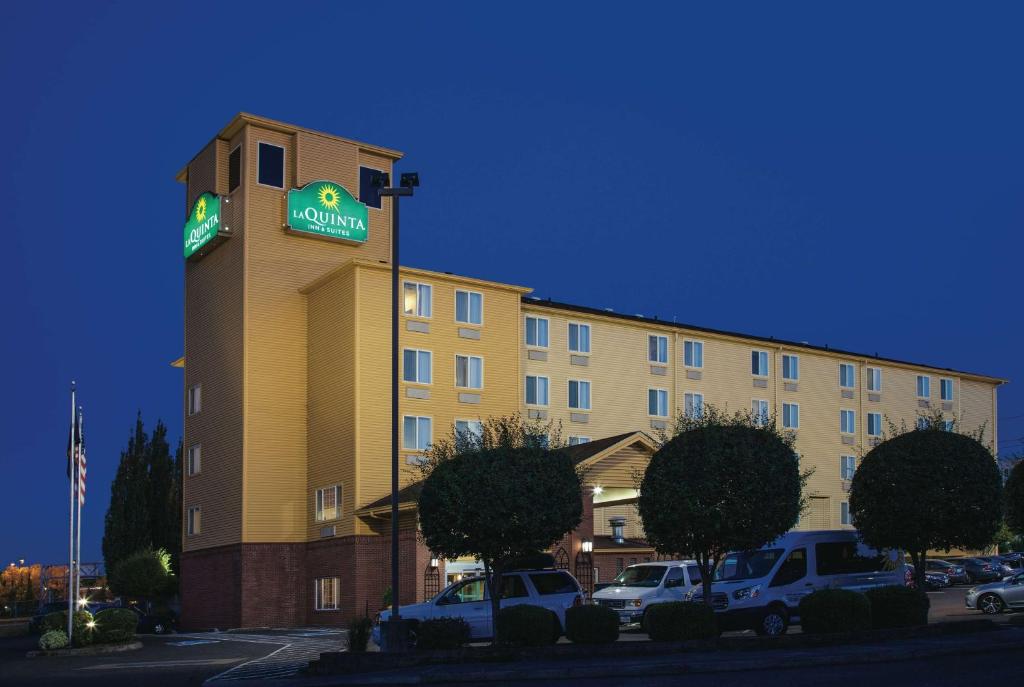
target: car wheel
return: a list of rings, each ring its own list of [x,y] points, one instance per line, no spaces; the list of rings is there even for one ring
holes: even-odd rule
[[[762,617],[760,622],[755,629],[756,633],[761,636],[779,636],[785,634],[788,628],[789,623],[788,612],[783,608],[779,606],[771,606]]]
[[[163,624],[158,622],[154,625],[153,629],[153,633],[158,634],[162,634],[165,632],[165,628]]]
[[[984,614],[991,615],[999,614],[1005,607],[1001,598],[995,594],[989,593],[980,597],[977,602],[977,606]]]

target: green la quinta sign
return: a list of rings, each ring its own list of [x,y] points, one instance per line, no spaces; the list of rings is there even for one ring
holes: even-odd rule
[[[312,182],[301,188],[289,190],[287,196],[287,225],[291,231],[347,241],[362,243],[367,240],[368,217],[367,207],[358,201],[342,186],[333,182],[322,180]]]
[[[189,258],[212,240],[217,237],[221,229],[221,200],[219,196],[205,191],[197,198],[184,226],[184,258]]]

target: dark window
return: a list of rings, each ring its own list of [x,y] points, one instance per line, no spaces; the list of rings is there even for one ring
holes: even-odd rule
[[[274,145],[261,142],[259,146],[258,163],[258,180],[260,184],[280,188],[284,188],[284,148]]]
[[[237,146],[229,155],[229,193],[235,190],[240,185],[241,161],[241,146]]]
[[[674,567],[669,569],[668,573],[665,578],[665,587],[680,586],[684,583],[684,570],[680,567]]]
[[[552,571],[554,572],[534,573],[530,574],[530,579],[540,595],[545,595],[569,593],[579,593],[579,588],[574,579],[567,573],[563,571]]]
[[[802,548],[793,550],[777,571],[770,585],[772,587],[782,586],[794,583],[805,577],[807,573],[807,568],[806,549]]]
[[[525,584],[520,575],[510,575],[503,578],[501,599],[527,597],[528,593]]]
[[[857,542],[846,542],[820,543],[815,545],[816,559],[816,567],[818,575],[829,575],[879,572],[886,569],[887,559],[876,551],[859,546]]]
[[[700,584],[702,579],[701,572],[699,566],[687,566],[687,571],[692,585]]]
[[[381,197],[379,193],[378,187],[374,184],[375,176],[381,173],[379,170],[361,166],[359,172],[359,201],[369,207],[377,208],[381,208]]]

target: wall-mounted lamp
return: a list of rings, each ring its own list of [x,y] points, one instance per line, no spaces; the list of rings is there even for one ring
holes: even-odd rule
[[[582,552],[587,553],[591,553],[593,550],[593,541],[590,539],[583,539],[581,544]]]
[[[435,569],[439,567],[439,560],[436,558],[431,558],[430,561],[430,567]]]
[[[593,489],[593,495],[597,496],[602,494],[604,490],[603,491],[603,487],[599,486],[594,486]]]

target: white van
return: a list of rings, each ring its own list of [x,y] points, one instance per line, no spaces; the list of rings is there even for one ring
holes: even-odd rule
[[[642,623],[647,609],[653,604],[671,601],[682,601],[688,591],[700,582],[700,570],[696,560],[677,560],[649,562],[632,565],[624,569],[610,585],[592,594],[594,603],[614,609],[619,614],[620,624]]]
[[[817,590],[835,588],[862,591],[875,587],[904,584],[904,556],[898,551],[880,552],[862,543],[856,530],[833,531],[792,531],[759,550],[728,553],[717,567],[712,585],[711,600],[722,630],[752,629],[763,635],[783,635],[791,623],[799,624],[798,608],[801,598]],[[687,600],[700,601],[704,592],[700,586],[688,592]]]

